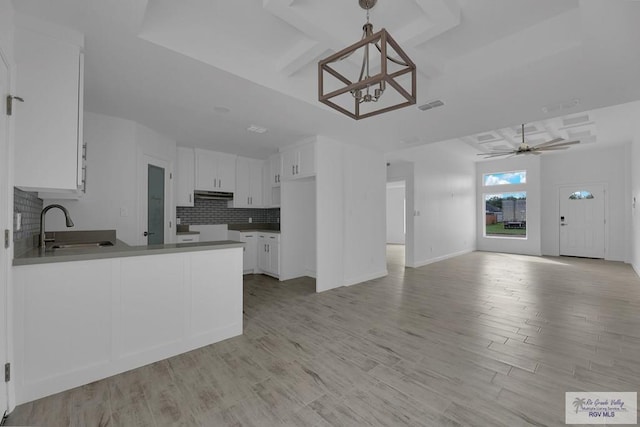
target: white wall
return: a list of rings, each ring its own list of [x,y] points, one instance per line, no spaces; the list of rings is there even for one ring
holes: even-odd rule
[[[386,219],[387,243],[394,244],[405,244],[405,188],[404,182],[387,184],[386,215]]]
[[[351,285],[387,275],[386,260],[386,235],[385,231],[386,223],[386,171],[384,157],[382,153],[345,143],[343,148],[344,200],[344,285]]]
[[[477,202],[474,213],[476,215],[477,235],[478,242],[477,246],[479,250],[534,255],[541,255],[541,224],[540,220],[541,204],[541,171],[540,158],[536,156],[517,156],[517,157],[488,161],[478,162],[476,166],[477,174]],[[516,192],[525,190],[527,194],[527,238],[489,237],[484,237],[485,205],[484,194],[495,194],[505,192]],[[527,170],[526,185],[515,185],[483,187],[483,175],[489,173],[519,171]]]
[[[87,193],[79,200],[44,200],[45,204],[59,203],[68,208],[75,225],[74,230],[105,229],[115,229],[119,239],[130,245],[138,245],[139,232],[138,213],[140,209],[141,199],[139,195],[138,174],[141,153],[153,156],[175,163],[176,145],[174,141],[132,121],[99,114],[85,112],[84,121],[84,137],[87,142]],[[57,210],[52,210],[47,215],[47,230],[67,230],[64,224],[64,216]],[[172,200],[168,200],[170,211],[174,212]]]
[[[316,291],[320,292],[343,286],[344,270],[344,211],[343,170],[343,147],[340,142],[324,137],[318,137],[316,144],[316,237],[317,258]],[[281,215],[286,208],[283,201]],[[284,216],[281,217],[284,224]]]
[[[386,275],[385,240],[385,187],[386,177],[383,154],[375,151],[333,140],[319,135],[316,140],[316,169],[317,273],[316,290],[319,292],[347,285],[351,285]]]
[[[559,187],[565,185],[577,185],[582,183],[605,184],[606,193],[605,210],[606,223],[605,236],[605,259],[619,261],[628,261],[628,221],[627,214],[630,207],[628,182],[627,143],[602,149],[576,150],[542,156],[542,208],[541,212],[542,234],[542,254],[555,256],[559,255]]]
[[[445,142],[432,144],[396,153],[394,157],[413,162],[413,188],[409,187],[411,182],[407,180],[407,210],[413,213],[414,231],[410,231],[410,222],[407,223],[407,245],[405,249],[410,250],[410,232],[413,236],[413,263],[407,256],[407,266],[417,267],[475,250],[476,241],[475,210],[476,203],[475,170],[473,155],[467,155],[465,146]]]

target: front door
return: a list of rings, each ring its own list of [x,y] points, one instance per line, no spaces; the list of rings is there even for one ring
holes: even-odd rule
[[[589,185],[578,185],[561,187],[559,192],[560,200],[560,255],[594,258],[604,258],[605,252],[605,190],[603,184],[591,184]]]
[[[2,240],[0,244],[0,363],[3,364],[8,361],[7,334],[7,306],[8,284],[8,273],[10,257],[9,249],[4,246],[5,230],[10,230],[9,219],[9,210],[11,206],[9,199],[9,184],[8,137],[6,107],[5,98],[9,95],[8,86],[8,65],[0,51],[0,103],[0,231],[2,235]],[[1,384],[0,389],[0,417],[8,408],[8,393],[7,384],[0,380]],[[10,232],[8,238],[11,239]]]

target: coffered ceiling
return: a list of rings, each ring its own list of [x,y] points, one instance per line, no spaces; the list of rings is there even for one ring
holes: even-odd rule
[[[418,106],[441,99],[443,106],[424,110],[412,107],[356,122],[317,102],[317,60],[360,40],[365,14],[356,0],[99,0],[13,0],[16,11],[80,30],[85,34],[85,107],[90,111],[134,120],[175,138],[178,143],[263,158],[281,147],[316,133],[386,151],[457,138],[481,150],[498,145],[512,145],[518,137],[511,128],[524,121],[535,127],[530,136],[533,140],[572,130],[564,126],[554,126],[551,119],[640,99],[640,51],[636,45],[640,37],[640,2],[631,0],[380,0],[370,14],[374,29],[386,28],[418,65]],[[246,131],[252,125],[268,129],[261,135]],[[359,64],[355,61],[348,66],[356,71]]]

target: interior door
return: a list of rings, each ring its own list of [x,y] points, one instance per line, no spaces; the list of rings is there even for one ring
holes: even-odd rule
[[[8,89],[9,83],[8,65],[0,50],[0,94],[2,102],[0,102],[0,231],[3,235],[3,239],[0,245],[0,363],[3,364],[8,361],[7,328],[7,311],[8,277],[10,254],[9,249],[4,246],[4,233],[10,229],[9,218],[9,210],[12,206],[9,202],[9,183],[8,136],[6,106],[5,99],[9,93]],[[4,383],[0,388],[0,417],[8,408],[8,383]]]
[[[165,204],[165,169],[151,164],[148,164],[147,209],[147,236],[149,245],[156,244],[164,244],[164,226],[165,220],[164,216]]]
[[[589,185],[578,185],[561,187],[559,192],[560,220],[560,255],[594,258],[604,258],[605,252],[605,190],[603,184],[591,184]]]
[[[169,190],[170,186],[169,175],[169,163],[144,154],[141,166],[140,177],[140,198],[141,202],[140,217],[140,237],[139,244],[145,245],[162,244],[171,240],[170,235],[170,231]]]

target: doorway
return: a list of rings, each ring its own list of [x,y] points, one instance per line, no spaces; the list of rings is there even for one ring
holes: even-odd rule
[[[139,243],[145,245],[163,244],[170,241],[170,214],[168,210],[169,202],[170,175],[168,162],[144,154],[142,164],[142,173],[140,177],[140,191],[142,203],[140,211],[140,232]]]
[[[5,99],[9,94],[9,66],[2,51],[0,49],[0,94],[2,100],[0,110],[0,223],[3,236],[7,241],[3,241],[0,247],[0,363],[4,364],[9,360],[8,353],[8,309],[7,305],[8,295],[8,278],[11,255],[8,245],[12,237],[10,230],[10,210],[12,205],[9,201],[10,191],[9,163],[8,124]],[[8,409],[8,383],[3,382],[0,392],[0,418]]]
[[[589,184],[587,185],[580,185],[564,186],[559,188],[560,228],[560,255],[593,258],[605,258],[605,197],[606,193],[604,184]]]
[[[404,268],[405,264],[406,226],[406,181],[387,182],[386,195],[386,226],[387,260],[388,268],[399,267]]]

